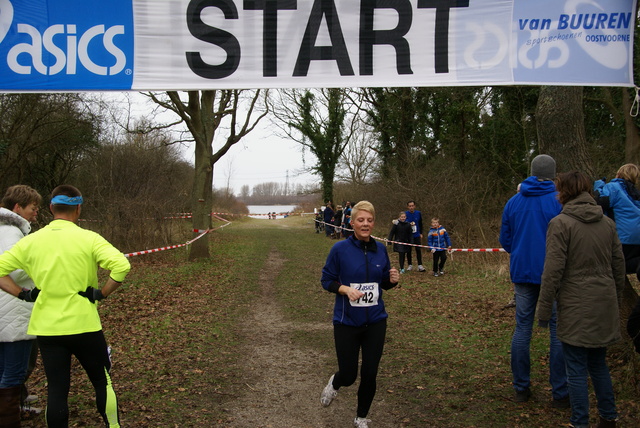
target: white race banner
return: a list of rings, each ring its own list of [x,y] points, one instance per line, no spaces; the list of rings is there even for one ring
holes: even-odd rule
[[[0,0],[0,92],[38,91],[131,90],[181,90],[245,88],[437,86],[548,85],[633,86],[632,59],[636,0]]]

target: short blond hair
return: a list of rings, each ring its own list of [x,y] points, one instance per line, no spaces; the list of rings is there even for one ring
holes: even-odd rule
[[[375,220],[375,209],[373,205],[368,201],[361,201],[359,202],[353,206],[352,211],[352,218],[356,219],[355,218],[357,215],[358,211],[362,210],[371,213]]]
[[[640,177],[640,168],[636,165],[632,163],[628,163],[619,168],[616,175],[617,178],[621,178],[630,181],[635,184],[638,184],[638,180]]]

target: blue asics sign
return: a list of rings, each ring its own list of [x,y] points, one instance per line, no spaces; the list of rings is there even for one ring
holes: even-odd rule
[[[97,2],[84,0],[57,0],[53,2],[45,0],[0,0],[0,90],[128,90],[132,86],[134,60],[134,39],[133,14],[131,0],[110,0]]]

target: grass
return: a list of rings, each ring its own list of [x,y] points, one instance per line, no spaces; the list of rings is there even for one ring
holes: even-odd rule
[[[113,377],[126,427],[206,427],[225,424],[225,407],[239,395],[242,384],[238,350],[244,339],[238,332],[260,290],[260,275],[268,255],[277,252],[284,262],[275,282],[276,300],[293,327],[290,339],[297,345],[322,351],[326,358],[312,363],[323,374],[336,367],[331,334],[312,334],[318,325],[330,325],[334,297],[322,289],[319,279],[327,254],[335,242],[315,233],[310,218],[295,217],[276,221],[245,219],[210,234],[212,260],[187,263],[184,249],[134,257],[133,269],[122,288],[100,306],[105,333],[113,348]],[[425,273],[410,272],[402,276],[401,286],[383,294],[389,315],[387,342],[379,374],[379,390],[376,400],[388,401],[401,427],[526,427],[555,426],[568,423],[569,412],[551,409],[548,381],[547,331],[535,328],[532,346],[533,399],[524,405],[513,403],[509,353],[513,324],[513,310],[503,308],[513,293],[508,274],[508,256],[500,253],[468,253],[456,255],[446,263],[447,274],[437,279]],[[622,346],[611,353],[610,362],[619,410],[623,416],[619,426],[640,426],[638,382],[639,357]],[[98,425],[92,402],[93,393],[81,367],[75,366],[70,398],[73,426],[93,427]],[[45,397],[44,378],[40,365],[30,382],[33,391]],[[22,426],[45,427],[42,416],[25,422]],[[595,403],[592,404],[591,418],[595,419]],[[392,264],[397,264],[397,255],[391,254]],[[426,254],[425,265],[429,266],[430,256]]]

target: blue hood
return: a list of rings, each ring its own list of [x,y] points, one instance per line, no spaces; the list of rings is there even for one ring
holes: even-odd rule
[[[533,176],[530,176],[520,184],[520,193],[524,196],[539,196],[554,192],[556,191],[554,182],[549,180],[542,181],[538,181],[537,177]]]

